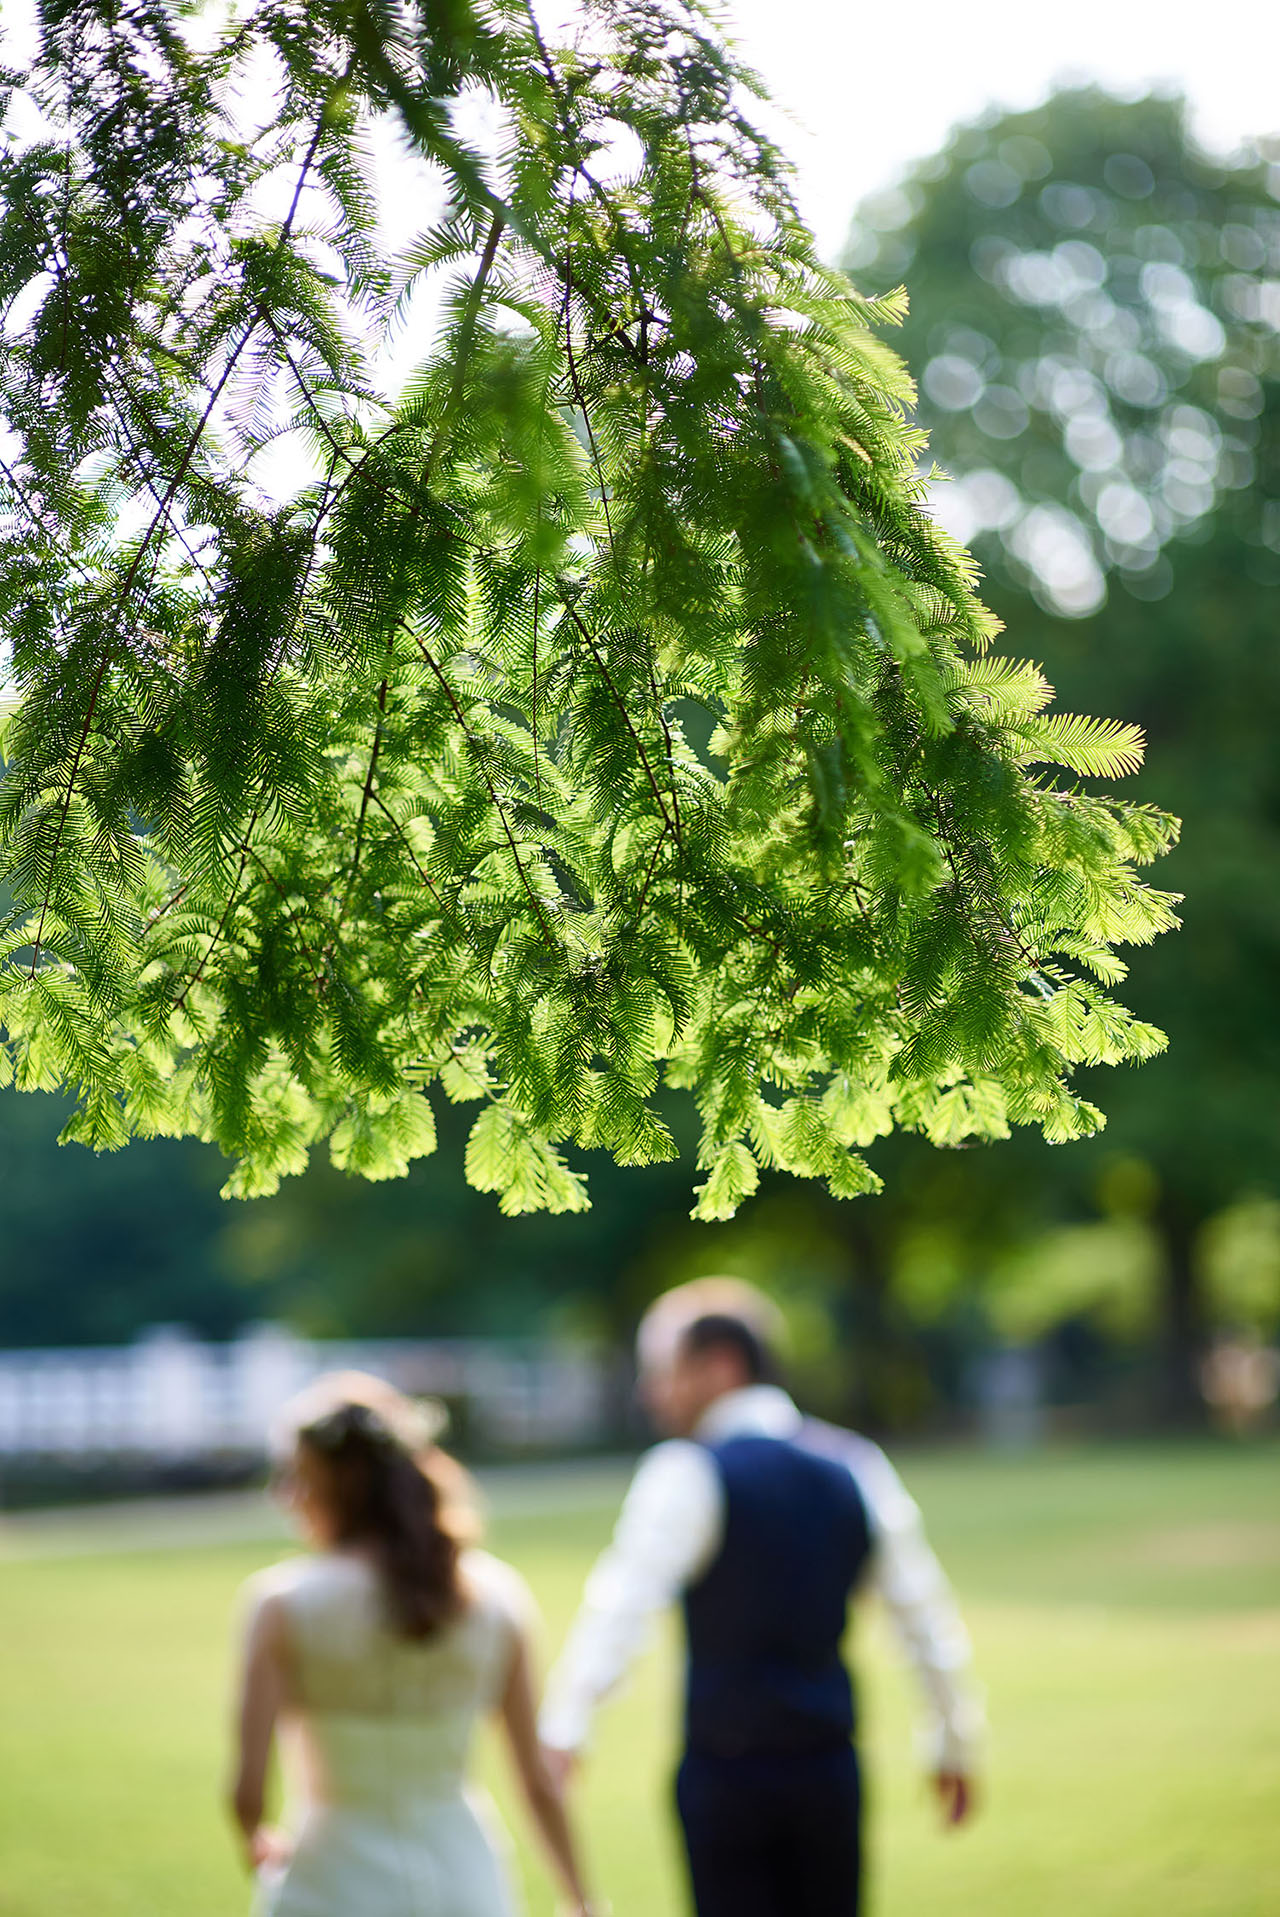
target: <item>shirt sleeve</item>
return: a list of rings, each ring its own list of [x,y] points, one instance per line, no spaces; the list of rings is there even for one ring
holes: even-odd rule
[[[921,1754],[931,1770],[973,1774],[985,1721],[981,1697],[972,1675],[970,1642],[947,1579],[925,1536],[920,1512],[888,1458],[874,1445],[863,1440],[851,1462],[868,1511],[873,1543],[870,1579],[885,1603],[924,1693],[927,1714],[920,1735]]]
[[[595,1707],[619,1681],[644,1643],[653,1617],[672,1603],[713,1557],[723,1533],[723,1491],[714,1461],[700,1445],[674,1440],[652,1449],[638,1466],[622,1508],[612,1542],[598,1560],[587,1581],[583,1601],[561,1655],[550,1676],[540,1720],[542,1741],[555,1750],[577,1751],[586,1744]]]

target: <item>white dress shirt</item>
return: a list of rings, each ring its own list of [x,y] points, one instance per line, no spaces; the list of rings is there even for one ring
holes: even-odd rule
[[[704,1573],[722,1546],[725,1518],[723,1482],[706,1444],[745,1434],[789,1439],[801,1430],[803,1416],[787,1393],[774,1385],[754,1385],[726,1394],[712,1405],[697,1428],[697,1439],[662,1442],[641,1459],[627,1493],[612,1541],[591,1572],[578,1616],[548,1683],[539,1730],[550,1748],[576,1752],[586,1744],[594,1708],[620,1679],[641,1647],[652,1619]],[[921,1740],[924,1759],[933,1770],[972,1773],[983,1714],[971,1680],[969,1642],[945,1576],[924,1535],[919,1510],[884,1453],[868,1439],[841,1433],[841,1452],[858,1485],[869,1520],[873,1548],[866,1576],[885,1601],[925,1693],[928,1715]]]

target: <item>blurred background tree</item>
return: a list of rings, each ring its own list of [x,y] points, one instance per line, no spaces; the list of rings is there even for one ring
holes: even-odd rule
[[[1262,161],[1226,166],[1195,151],[1176,100],[1121,101],[1072,89],[1037,110],[959,129],[943,152],[858,212],[845,261],[860,289],[907,284],[912,309],[899,343],[918,379],[934,458],[956,478],[937,487],[938,509],[979,554],[1015,651],[1040,659],[1068,706],[1139,718],[1151,740],[1143,790],[1185,815],[1184,840],[1164,871],[1187,896],[1184,930],[1136,956],[1130,1002],[1172,1035],[1167,1056],[1108,1083],[1109,1128],[1098,1140],[1053,1151],[1028,1140],[944,1153],[909,1138],[881,1142],[872,1157],[888,1182],[884,1196],[842,1205],[775,1177],[729,1226],[691,1225],[684,1167],[591,1168],[594,1210],[585,1217],[506,1220],[457,1176],[455,1140],[397,1184],[370,1187],[319,1166],[268,1201],[221,1207],[219,1161],[199,1146],[156,1143],[108,1160],[54,1148],[56,1104],[0,1095],[0,1197],[7,1221],[0,1271],[0,1343],[95,1341],[174,1317],[215,1335],[256,1316],[281,1315],[317,1333],[523,1332],[545,1324],[616,1337],[659,1285],[717,1266],[765,1279],[786,1298],[809,1381],[830,1406],[876,1427],[909,1425],[964,1398],[973,1360],[996,1341],[1041,1343],[1066,1392],[1092,1391],[1161,1355],[1160,1398],[1166,1416],[1194,1415],[1197,1351],[1211,1328],[1238,1327],[1271,1337],[1280,1321],[1280,1050],[1270,997],[1280,955],[1280,774],[1272,734],[1280,671],[1268,603],[1280,576],[1277,331],[1280,321],[1280,213]]]
[[[982,558],[994,606],[1068,701],[1086,685],[1094,710],[1134,712],[1151,742],[1143,780],[1185,818],[1168,881],[1187,896],[1182,934],[1135,957],[1133,991],[1144,1012],[1170,1032],[1171,1048],[1146,1074],[1124,1074],[1110,1103],[1106,1136],[1077,1152],[983,1154],[1001,1221],[1023,1218],[1027,1178],[1071,1221],[1094,1215],[1104,1236],[1069,1240],[1077,1297],[1105,1302],[1124,1267],[1131,1293],[1158,1282],[1166,1353],[1166,1409],[1184,1416],[1195,1406],[1194,1358],[1210,1317],[1275,1329],[1275,1195],[1280,1164],[1280,1045],[1271,998],[1280,957],[1280,779],[1273,732],[1280,682],[1271,593],[1280,580],[1280,352],[1280,212],[1264,160],[1225,165],[1195,150],[1178,99],[1119,100],[1085,89],[1060,92],[1041,108],[958,130],[944,152],[859,212],[844,263],[868,290],[906,280],[912,301],[904,337],[935,459],[955,480],[938,488],[939,512]],[[1229,1210],[1254,1222],[1251,1277],[1221,1249],[1246,1229],[1213,1222]],[[1133,1251],[1135,1220],[1159,1235],[1156,1264]]]

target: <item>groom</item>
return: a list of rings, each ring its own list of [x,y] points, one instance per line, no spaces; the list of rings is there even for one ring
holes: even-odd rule
[[[764,1295],[734,1279],[705,1279],[664,1294],[643,1319],[637,1341],[641,1392],[657,1426],[672,1436],[641,1459],[611,1544],[591,1573],[580,1613],[549,1684],[540,1728],[550,1764],[565,1779],[586,1743],[592,1711],[637,1652],[653,1614],[678,1598],[683,1602],[688,1644],[684,1755],[676,1784],[697,1917],[855,1917],[859,1907],[861,1798],[851,1684],[840,1655],[850,1593],[874,1584],[889,1606],[928,1697],[931,1769],[947,1822],[958,1825],[970,1812],[979,1708],[968,1681],[968,1644],[945,1579],[923,1536],[918,1512],[884,1454],[865,1438],[803,1417],[780,1383],[778,1313]]]

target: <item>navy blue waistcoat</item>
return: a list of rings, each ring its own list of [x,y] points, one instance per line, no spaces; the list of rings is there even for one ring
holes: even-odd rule
[[[854,1728],[853,1690],[841,1654],[849,1597],[868,1559],[870,1540],[867,1513],[855,1480],[845,1464],[823,1454],[804,1428],[794,1441],[743,1435],[706,1447],[716,1462],[724,1488],[725,1525],[721,1550],[700,1580],[687,1590],[684,1601],[688,1638],[686,1735],[689,1751],[713,1755],[773,1755],[834,1749],[847,1744]]]

